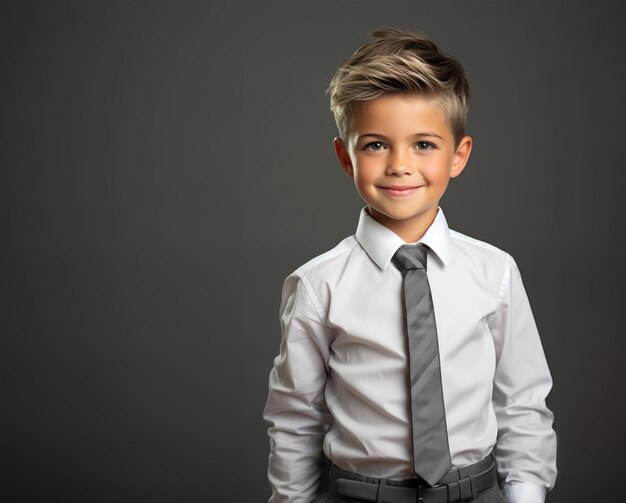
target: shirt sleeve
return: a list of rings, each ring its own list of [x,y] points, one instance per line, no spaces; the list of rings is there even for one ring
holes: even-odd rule
[[[509,503],[540,503],[544,501],[545,495],[554,485],[556,477],[556,434],[552,427],[553,415],[546,405],[545,400],[552,386],[552,381],[528,298],[524,288],[519,270],[512,257],[507,254],[505,272],[501,286],[498,308],[489,320],[489,324],[496,348],[496,370],[494,378],[493,403],[498,425],[498,440],[495,452],[500,480]]]
[[[270,452],[268,470],[268,477],[272,490],[269,503],[309,503],[319,486],[322,463],[322,443],[330,421],[330,416],[327,410],[324,395],[330,349],[329,331],[323,321],[323,313],[319,303],[306,279],[294,275],[287,278],[283,290],[280,312],[282,335],[279,355],[275,358],[269,381],[269,394],[264,413],[264,417],[271,425],[267,432],[270,438]]]

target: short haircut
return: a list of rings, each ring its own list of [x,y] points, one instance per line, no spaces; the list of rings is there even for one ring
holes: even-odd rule
[[[455,58],[442,52],[434,42],[424,35],[391,28],[382,28],[369,33],[370,41],[361,47],[346,61],[337,70],[331,81],[327,91],[330,96],[330,108],[334,115],[340,137],[346,142],[351,129],[355,114],[363,103],[383,95],[399,93],[416,93],[439,100],[448,119],[457,146],[464,134],[469,106],[470,91],[463,67]]]

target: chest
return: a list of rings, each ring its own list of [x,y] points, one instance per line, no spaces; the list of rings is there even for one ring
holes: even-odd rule
[[[343,279],[335,284],[329,301],[328,322],[336,334],[332,347],[334,358],[337,362],[381,363],[388,359],[406,361],[406,323],[403,302],[403,286],[401,273],[394,269],[382,270],[376,267],[344,271]],[[428,277],[433,301],[442,366],[446,362],[465,366],[482,365],[493,360],[494,350],[488,323],[489,316],[495,312],[500,279],[486,269],[460,267],[464,264],[451,264],[444,268],[434,264],[429,266]]]

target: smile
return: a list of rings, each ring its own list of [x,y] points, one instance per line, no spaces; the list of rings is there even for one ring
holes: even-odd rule
[[[398,186],[381,186],[379,188],[389,195],[397,197],[408,196],[416,192],[422,186],[408,186],[404,187]]]

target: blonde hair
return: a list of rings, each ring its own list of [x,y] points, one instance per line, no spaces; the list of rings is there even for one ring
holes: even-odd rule
[[[464,135],[469,105],[470,91],[463,67],[455,58],[442,52],[434,42],[424,35],[399,30],[392,28],[382,28],[371,32],[368,36],[373,39],[361,47],[337,69],[326,92],[330,95],[330,108],[334,115],[340,137],[346,142],[355,114],[363,103],[385,94],[402,93],[416,93],[439,100],[450,123],[456,145]]]

